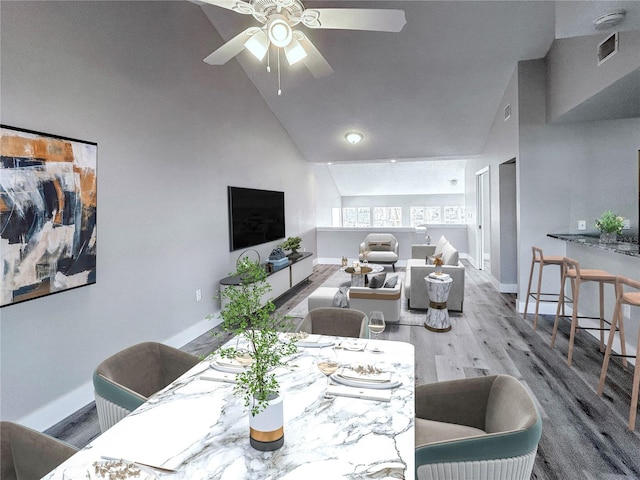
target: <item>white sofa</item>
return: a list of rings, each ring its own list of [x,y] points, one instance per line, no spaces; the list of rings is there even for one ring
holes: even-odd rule
[[[401,304],[402,282],[400,279],[394,288],[387,288],[351,287],[349,290],[349,308],[361,311],[368,314],[373,311],[383,311],[385,322],[389,324],[398,323],[400,320]]]
[[[391,264],[394,272],[395,270],[395,264],[398,260],[398,242],[394,235],[383,233],[373,233],[367,235],[359,247],[359,260],[363,261],[365,257],[365,252],[368,252],[367,256],[367,260],[372,263],[379,264]]]
[[[429,301],[426,283],[424,278],[436,270],[434,265],[428,263],[430,257],[441,255],[444,262],[442,272],[450,275],[453,281],[447,303],[447,309],[455,311],[462,311],[464,299],[465,266],[459,261],[459,254],[443,235],[437,245],[412,245],[412,258],[407,261],[404,289],[408,309],[428,309]]]

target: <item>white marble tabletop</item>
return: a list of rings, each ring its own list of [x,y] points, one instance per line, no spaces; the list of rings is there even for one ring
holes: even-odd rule
[[[315,364],[315,357],[332,348],[299,348],[299,353],[290,360],[287,367],[277,370],[284,402],[285,439],[283,448],[272,452],[257,451],[250,446],[248,416],[241,397],[232,394],[234,383],[206,379],[212,371],[207,360],[199,364],[103,434],[43,479],[60,480],[65,469],[75,465],[89,465],[105,456],[141,462],[175,469],[177,473],[157,474],[154,478],[171,480],[230,479],[315,479],[319,473],[325,478],[397,478],[414,479],[414,349],[411,344],[384,340],[350,339],[323,336],[321,341],[333,341],[336,345],[359,342],[367,345],[364,352],[335,348],[338,361],[344,365],[373,365],[389,373],[402,384],[390,391],[390,401],[368,400],[343,396],[324,399],[326,380]],[[369,350],[377,344],[385,353],[374,353]]]

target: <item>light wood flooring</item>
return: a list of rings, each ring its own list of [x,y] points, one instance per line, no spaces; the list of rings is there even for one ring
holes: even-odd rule
[[[628,415],[633,367],[624,369],[618,359],[612,360],[604,396],[599,398],[595,393],[602,360],[596,340],[583,331],[578,335],[574,352],[573,368],[566,365],[568,323],[562,322],[555,349],[549,347],[553,317],[540,316],[538,332],[534,332],[531,326],[531,316],[526,322],[515,309],[515,295],[498,294],[484,272],[477,271],[466,262],[465,298],[463,314],[451,314],[453,329],[446,333],[433,333],[420,326],[390,325],[379,337],[413,343],[416,349],[416,384],[499,373],[510,374],[522,381],[536,397],[543,416],[543,433],[532,478],[568,480],[579,479],[597,480],[640,479],[640,425],[632,433],[626,427]],[[53,427],[47,432],[81,447],[99,433],[94,405],[91,404]],[[277,302],[279,311],[286,313],[303,300],[339,268],[334,265],[316,265],[312,278]],[[185,350],[198,354],[205,354],[215,349],[225,339],[216,339],[207,333],[184,346]]]

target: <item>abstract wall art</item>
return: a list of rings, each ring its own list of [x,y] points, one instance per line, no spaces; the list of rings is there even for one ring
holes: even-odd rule
[[[0,306],[6,306],[51,294],[96,283],[97,144],[0,125],[0,251],[1,265]]]

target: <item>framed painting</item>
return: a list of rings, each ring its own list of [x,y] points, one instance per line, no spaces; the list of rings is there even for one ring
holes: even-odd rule
[[[96,283],[97,144],[78,140],[0,125],[0,247],[2,274],[0,290],[0,307]]]

